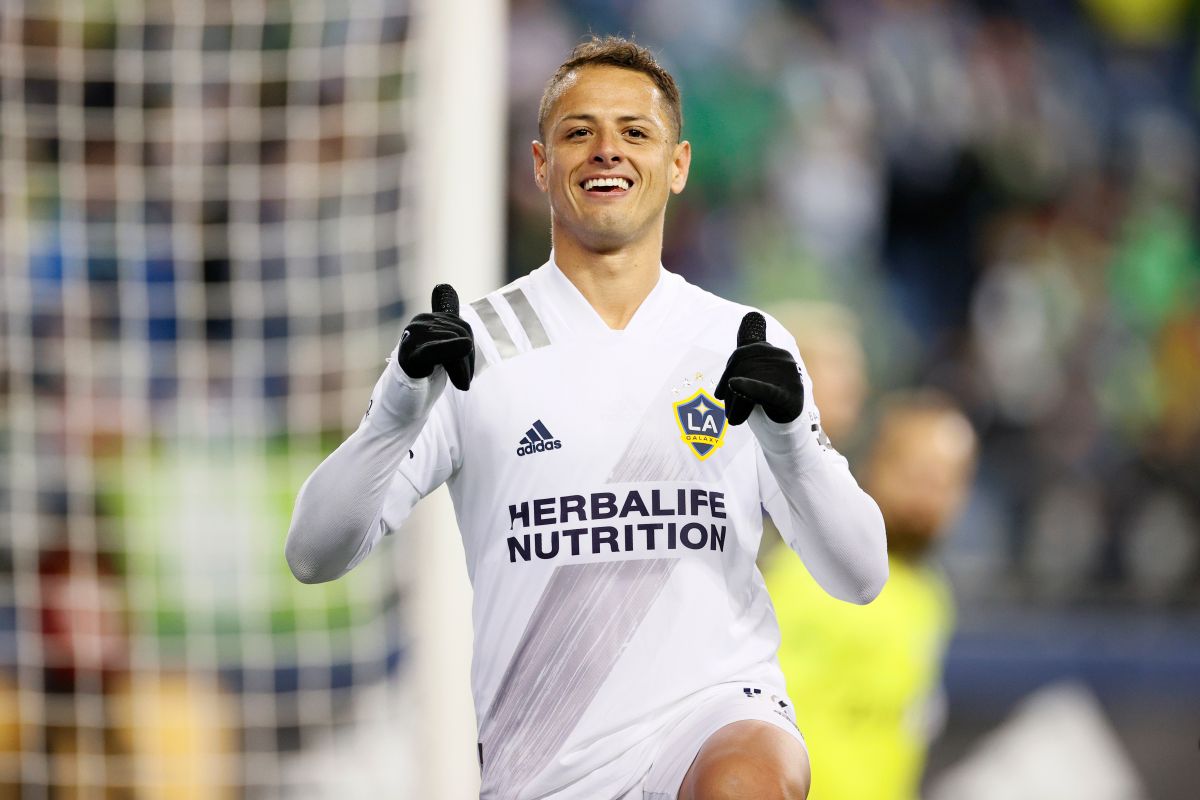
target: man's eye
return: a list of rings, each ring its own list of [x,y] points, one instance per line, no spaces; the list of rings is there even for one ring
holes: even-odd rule
[[[627,133],[630,137],[637,138],[645,138],[646,134],[643,130],[637,129],[630,129]]]
[[[577,129],[572,131],[568,134],[568,138],[581,138],[587,135],[588,131],[585,129]]]

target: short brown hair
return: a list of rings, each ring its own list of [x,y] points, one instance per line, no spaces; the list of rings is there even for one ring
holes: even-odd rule
[[[657,62],[654,56],[648,49],[622,37],[609,35],[602,38],[594,36],[576,46],[566,61],[562,63],[547,83],[539,105],[538,120],[539,135],[545,138],[544,124],[551,108],[561,93],[563,83],[571,73],[585,66],[612,66],[640,72],[649,77],[660,90],[667,105],[677,139],[682,139],[682,103],[679,89],[673,76]]]

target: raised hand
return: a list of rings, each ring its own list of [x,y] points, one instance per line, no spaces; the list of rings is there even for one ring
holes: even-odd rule
[[[731,425],[739,425],[747,420],[755,405],[761,405],[769,419],[777,423],[790,423],[799,416],[804,407],[804,387],[797,363],[789,352],[765,342],[766,322],[762,314],[752,311],[745,315],[739,327],[736,348],[728,359],[725,370],[715,390],[716,398],[724,401],[727,421]]]
[[[467,391],[474,373],[475,354],[472,329],[459,315],[459,301],[456,291],[448,284],[440,284],[434,287],[432,295],[432,313],[417,314],[404,330],[399,344],[398,359],[400,367],[412,378],[425,378],[430,376],[439,364],[445,368],[450,381],[458,390]]]

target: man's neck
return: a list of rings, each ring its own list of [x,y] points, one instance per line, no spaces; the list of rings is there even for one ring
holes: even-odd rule
[[[656,285],[660,276],[661,242],[655,247],[633,247],[610,253],[595,253],[569,243],[556,241],[554,256],[556,265],[580,292],[610,329],[621,330],[627,326],[640,306]]]

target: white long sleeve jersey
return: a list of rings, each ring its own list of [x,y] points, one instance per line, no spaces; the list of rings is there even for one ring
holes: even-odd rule
[[[287,545],[288,561],[302,581],[330,580],[353,568],[383,536],[399,528],[415,502],[445,481],[449,484],[474,590],[473,692],[479,726],[484,798],[602,797],[606,770],[641,770],[654,755],[638,748],[707,688],[730,682],[755,682],[786,691],[775,658],[780,633],[756,562],[764,506],[817,580],[835,597],[866,603],[881,589],[887,573],[883,525],[878,509],[822,435],[807,373],[804,411],[794,423],[777,426],[757,408],[746,426],[727,426],[722,404],[712,396],[748,307],[722,300],[665,270],[625,330],[611,330],[553,261],[461,310],[476,336],[476,372],[468,393],[448,387],[440,367],[431,379],[412,380],[392,361],[378,383],[362,425],[308,480],[300,493]],[[769,317],[767,339],[800,359],[793,338]]]

